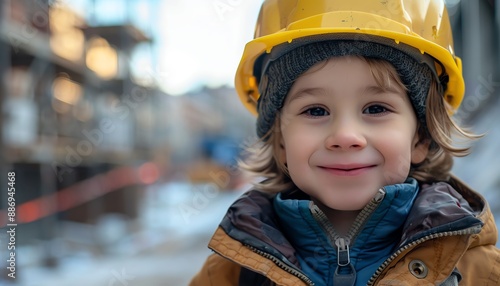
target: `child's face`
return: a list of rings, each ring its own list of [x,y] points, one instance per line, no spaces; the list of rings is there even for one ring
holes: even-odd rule
[[[422,162],[427,153],[427,145],[418,143],[417,120],[406,92],[394,80],[385,90],[378,85],[373,76],[367,62],[355,57],[341,57],[317,64],[296,80],[288,94],[281,112],[281,136],[282,149],[278,150],[279,156],[287,165],[291,179],[303,191],[329,208],[339,210],[358,210],[364,207],[380,188],[386,185],[404,182],[409,174],[410,164]]]

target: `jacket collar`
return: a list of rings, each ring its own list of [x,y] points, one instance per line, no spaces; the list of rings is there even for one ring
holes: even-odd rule
[[[256,272],[264,274],[262,269],[266,269],[273,281],[280,284],[295,285],[303,285],[296,278],[276,265],[273,261],[243,246],[248,245],[272,255],[294,269],[299,269],[299,263],[295,257],[296,251],[280,232],[280,227],[272,206],[272,201],[275,195],[256,191],[250,191],[244,195],[233,204],[209,243],[209,247],[221,255]],[[495,245],[497,238],[497,231],[493,216],[485,199],[455,177],[451,177],[449,183],[468,203],[473,212],[474,216],[484,223],[483,229],[479,234],[470,236],[466,240],[457,238],[449,244],[456,246],[447,254],[442,254],[452,260],[460,259],[466,249],[486,245]],[[386,266],[379,278],[390,279],[395,279],[395,275],[387,275],[386,270],[393,269],[398,262],[399,257]],[[445,276],[453,269],[439,267]],[[460,240],[464,245],[457,249],[456,240]],[[453,268],[456,262],[445,262]],[[404,277],[400,278],[401,274],[396,272],[401,281],[406,281]],[[289,283],[293,280],[298,282]],[[256,261],[252,264],[248,262]],[[404,253],[411,250],[407,249]],[[432,186],[423,186],[427,188]]]
[[[281,232],[281,227],[273,207],[273,200],[275,195],[254,190],[246,193],[235,202],[229,209],[220,226],[221,231],[227,235],[226,239],[237,241],[243,245],[247,245],[271,255],[293,268],[299,269],[300,265],[296,255],[296,250]],[[480,245],[495,245],[497,238],[497,232],[493,217],[484,198],[457,179],[452,176],[449,183],[462,197],[472,210],[460,220],[458,225],[462,225],[466,222],[474,224],[486,224],[481,233],[472,237],[468,244],[468,248]],[[418,230],[412,235],[406,237],[405,241],[401,241],[401,244],[406,242],[415,240],[424,231],[430,232],[435,227],[440,227],[433,222],[442,222],[449,223],[448,228],[457,226],[452,221],[430,220],[431,224],[425,229]],[[423,216],[411,217],[415,214],[419,214],[417,210],[412,209],[405,226],[409,227],[423,223],[416,219]],[[211,248],[226,257],[228,249],[219,247],[220,244],[213,239],[210,244]],[[424,185],[422,189],[428,189],[427,194],[432,194],[433,185]]]
[[[480,199],[466,198],[449,183],[441,182],[430,185],[424,184],[421,189],[420,194],[416,199],[413,207],[404,226],[404,230],[400,245],[406,244],[432,234],[465,229],[476,226],[482,226],[483,222],[476,217],[483,209],[486,202]]]
[[[450,178],[449,183],[468,203],[472,209],[476,218],[483,223],[483,229],[478,235],[474,236],[469,247],[472,248],[481,245],[495,245],[498,239],[498,232],[494,218],[487,201],[482,195],[476,192],[464,182],[453,175]]]

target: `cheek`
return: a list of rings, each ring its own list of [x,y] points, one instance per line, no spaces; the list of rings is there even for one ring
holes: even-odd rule
[[[411,151],[412,137],[405,134],[396,133],[387,137],[383,145],[383,150],[380,150],[383,154],[385,161],[386,166],[384,171],[385,173],[386,183],[389,184],[401,183],[405,181],[408,176],[410,170],[411,162]]]
[[[307,141],[300,137],[295,138],[291,137],[288,141],[285,141],[285,149],[286,159],[289,166],[294,164],[295,163],[302,161],[306,158],[308,150]]]

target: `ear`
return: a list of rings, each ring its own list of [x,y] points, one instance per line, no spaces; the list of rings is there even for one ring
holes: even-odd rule
[[[426,158],[428,154],[431,141],[428,139],[422,139],[422,141],[418,135],[418,131],[417,131],[414,137],[412,142],[411,161],[412,164],[418,164],[423,162]]]

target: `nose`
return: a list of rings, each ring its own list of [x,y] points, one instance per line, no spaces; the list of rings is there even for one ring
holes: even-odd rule
[[[361,126],[353,121],[342,121],[344,122],[339,122],[332,127],[328,136],[325,140],[325,144],[327,149],[336,150],[350,150],[363,149],[367,145],[367,141]]]

